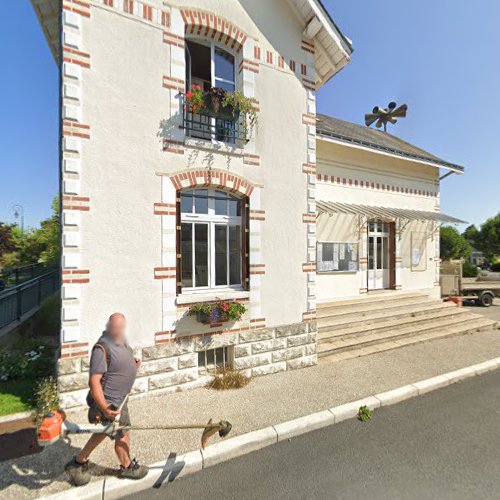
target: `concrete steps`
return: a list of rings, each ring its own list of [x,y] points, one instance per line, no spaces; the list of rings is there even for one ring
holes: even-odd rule
[[[499,327],[497,322],[455,306],[420,294],[407,293],[394,295],[382,295],[349,301],[332,302],[318,306],[318,358],[323,361],[333,361],[351,358],[397,348],[438,338],[466,334]]]

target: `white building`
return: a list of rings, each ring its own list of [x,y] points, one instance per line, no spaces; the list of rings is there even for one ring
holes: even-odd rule
[[[207,370],[222,359],[251,375],[267,374],[316,364],[316,301],[360,295],[372,289],[421,290],[431,295],[438,295],[438,271],[439,169],[462,170],[389,135],[316,114],[316,91],[348,63],[353,49],[318,0],[233,0],[222,3],[215,0],[144,0],[32,0],[61,71],[61,176],[63,235],[60,389],[65,406],[80,405],[86,393],[88,350],[99,336],[110,313],[122,310],[129,320],[130,339],[144,363],[134,390],[159,392],[205,384]],[[194,83],[206,90],[215,87],[240,91],[251,100],[259,118],[254,130],[247,130],[239,117],[193,114],[184,108],[181,95]],[[235,323],[202,324],[186,313],[192,304],[221,299],[238,300],[248,311]]]

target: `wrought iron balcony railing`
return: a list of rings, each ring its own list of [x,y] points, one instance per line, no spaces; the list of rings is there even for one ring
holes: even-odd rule
[[[205,109],[200,113],[193,113],[189,111],[185,105],[184,96],[180,95],[180,102],[182,118],[182,123],[181,127],[186,131],[186,135],[197,139],[214,140],[232,144],[236,144],[239,142],[248,142],[248,130],[246,117],[242,115],[233,116],[232,112],[225,111],[215,112],[213,110]]]

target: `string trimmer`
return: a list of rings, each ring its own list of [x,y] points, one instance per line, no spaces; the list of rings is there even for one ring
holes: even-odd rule
[[[163,430],[167,431],[174,430],[202,429],[201,445],[204,450],[207,443],[210,438],[217,433],[222,438],[226,437],[232,429],[232,425],[227,421],[223,420],[214,424],[211,418],[207,424],[194,424],[172,425],[150,426],[121,426],[118,420],[103,424],[77,424],[66,420],[66,415],[62,410],[57,410],[44,417],[41,422],[38,432],[38,443],[42,446],[47,446],[52,444],[61,439],[65,439],[71,434],[105,434],[113,438],[119,431],[138,430]],[[124,405],[124,401],[118,410]]]

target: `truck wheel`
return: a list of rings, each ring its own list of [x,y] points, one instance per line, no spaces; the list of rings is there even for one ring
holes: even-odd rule
[[[483,293],[479,298],[479,303],[484,307],[490,307],[493,303],[493,295],[492,295],[489,293]]]

